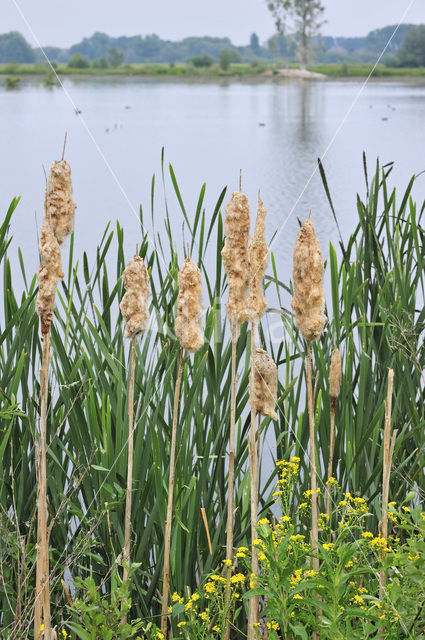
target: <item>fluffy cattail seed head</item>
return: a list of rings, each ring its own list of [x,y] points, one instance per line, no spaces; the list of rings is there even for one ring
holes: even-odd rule
[[[304,338],[308,342],[317,340],[323,329],[326,319],[324,314],[325,296],[323,281],[323,264],[321,250],[315,232],[311,216],[303,224],[297,236],[294,252],[293,268],[294,295],[291,305],[295,313],[296,323]]]
[[[128,263],[123,274],[125,293],[121,301],[120,306],[121,311],[126,323],[125,332],[125,337],[131,338],[146,329],[149,321],[148,300],[150,294],[148,273],[142,257],[134,256]]]
[[[254,355],[251,366],[252,366],[251,375],[254,375],[253,386],[253,396],[252,400],[255,410],[264,416],[268,416],[274,420],[278,418],[275,408],[277,393],[277,366],[267,352],[263,349],[257,348]]]
[[[263,291],[262,282],[268,261],[269,249],[265,237],[265,221],[266,211],[259,195],[258,198],[258,210],[254,233],[250,241],[248,250],[251,280],[251,287],[248,299],[248,304],[251,320],[258,321],[264,313],[267,306]]]
[[[336,399],[339,395],[342,376],[341,358],[340,353],[337,347],[334,347],[331,358],[330,372],[329,374],[330,394],[331,398],[335,398]]]
[[[58,242],[53,232],[48,214],[45,212],[39,243],[40,262],[39,273],[39,288],[37,300],[37,311],[40,317],[41,327],[41,331],[44,336],[49,331],[55,305],[55,298],[58,280],[64,277],[61,264],[61,254]]]
[[[73,228],[76,204],[73,200],[72,193],[71,170],[70,165],[64,160],[54,163],[51,167],[46,191],[45,204],[46,211],[50,217],[53,232],[60,245]]]
[[[223,260],[223,265],[228,277],[228,292],[227,313],[232,325],[235,326],[249,320],[249,313],[247,301],[250,278],[248,247],[250,224],[250,215],[247,197],[242,192],[234,192],[230,201],[226,206],[226,214],[224,226],[225,242],[221,253]]]
[[[182,347],[192,352],[196,351],[204,344],[204,338],[201,326],[201,316],[203,311],[201,281],[201,273],[198,267],[190,258],[186,258],[179,272],[178,279],[179,288],[178,301],[178,312],[175,323],[175,332],[180,341]]]

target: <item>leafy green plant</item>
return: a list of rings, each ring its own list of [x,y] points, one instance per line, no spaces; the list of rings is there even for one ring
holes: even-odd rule
[[[131,600],[129,596],[129,581],[117,582],[111,592],[109,597],[105,596],[92,577],[88,577],[84,579],[77,579],[75,585],[79,593],[79,597],[68,608],[73,615],[73,619],[66,622],[66,626],[82,640],[111,640],[115,639],[128,640],[135,637],[140,632],[145,633],[146,629],[139,618],[122,624],[122,616],[129,614],[131,607]]]
[[[278,638],[280,632],[286,640],[301,638],[306,640],[318,632],[323,639],[342,640],[348,637],[353,638],[379,637],[380,629],[385,628],[383,637],[387,640],[405,637],[422,637],[425,590],[423,583],[423,570],[425,559],[425,513],[416,508],[411,509],[405,503],[397,509],[395,503],[391,504],[392,535],[387,540],[367,529],[365,523],[368,513],[366,501],[349,493],[341,494],[337,482],[331,478],[333,511],[330,520],[325,512],[320,513],[320,533],[318,554],[319,571],[311,570],[314,553],[309,540],[311,491],[305,492],[305,500],[295,511],[291,506],[290,497],[298,481],[299,459],[294,457],[287,461],[277,462],[280,476],[275,496],[280,504],[282,514],[278,520],[263,518],[258,523],[259,537],[257,541],[261,571],[256,584],[245,595],[246,600],[256,594],[263,597],[265,623],[270,627],[270,637]],[[387,576],[386,588],[380,594],[379,577],[382,570]],[[249,555],[244,551],[244,562],[249,572]]]

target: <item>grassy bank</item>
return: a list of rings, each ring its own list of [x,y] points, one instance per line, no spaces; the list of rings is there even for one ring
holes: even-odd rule
[[[296,69],[296,65],[290,65],[286,67],[279,63],[277,64],[258,62],[249,64],[239,63],[230,65],[228,69],[224,70],[216,63],[208,67],[197,67],[192,64],[128,64],[113,68],[97,68],[93,67],[83,68],[71,68],[64,64],[54,65],[59,76],[77,76],[96,77],[121,76],[126,77],[137,76],[201,78],[247,78],[251,77],[259,79],[263,78],[268,80],[279,78],[281,69],[287,68]],[[373,65],[369,64],[338,64],[318,64],[310,66],[308,70],[330,77],[368,77]],[[0,76],[6,76],[10,78],[32,76],[52,77],[53,73],[49,66],[43,63],[29,64],[13,64],[0,64]],[[373,73],[373,77],[425,77],[425,67],[415,68],[391,68],[384,65],[378,65]]]

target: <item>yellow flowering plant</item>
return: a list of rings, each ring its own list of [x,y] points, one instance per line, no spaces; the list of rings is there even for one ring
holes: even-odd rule
[[[267,626],[269,640],[311,639],[316,633],[323,640],[340,640],[378,637],[388,640],[410,637],[421,637],[425,615],[425,589],[423,577],[425,573],[425,514],[404,504],[399,509],[394,502],[389,505],[391,529],[388,539],[384,539],[377,531],[368,531],[365,525],[370,513],[365,500],[348,492],[342,493],[336,480],[331,480],[332,509],[329,516],[321,511],[319,518],[318,573],[312,570],[313,553],[309,542],[311,491],[306,491],[301,498],[307,506],[295,509],[291,501],[291,492],[295,492],[297,480],[297,459],[278,462],[279,480],[275,496],[281,509],[281,517],[262,518],[258,523],[258,537],[255,544],[259,552],[260,574],[244,597],[261,596],[263,617],[258,627],[258,636]],[[249,554],[244,553],[240,560],[249,572]]]
[[[236,622],[242,606],[242,595],[245,591],[247,576],[240,572],[234,573],[230,579],[230,598],[227,604],[226,595],[226,579],[220,570],[208,576],[197,591],[185,597],[176,593],[172,594],[170,611],[172,619],[172,625],[175,637],[190,640],[220,640],[226,636],[226,621],[230,620],[230,627],[233,631],[238,628]],[[245,556],[248,551],[247,547],[240,547],[236,555]]]

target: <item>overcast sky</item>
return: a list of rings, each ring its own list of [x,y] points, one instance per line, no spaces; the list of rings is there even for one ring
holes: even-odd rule
[[[163,39],[177,40],[189,36],[229,36],[235,44],[247,44],[251,33],[256,32],[262,42],[273,34],[274,28],[265,0],[36,0],[0,0],[0,34],[14,29],[19,31],[34,45],[33,39],[19,11],[23,14],[42,45],[68,46],[100,30],[112,36],[156,33]],[[400,22],[425,23],[425,0],[323,0],[326,9],[325,16],[327,22],[322,29],[322,33],[337,36],[353,36],[366,35],[370,30]]]

